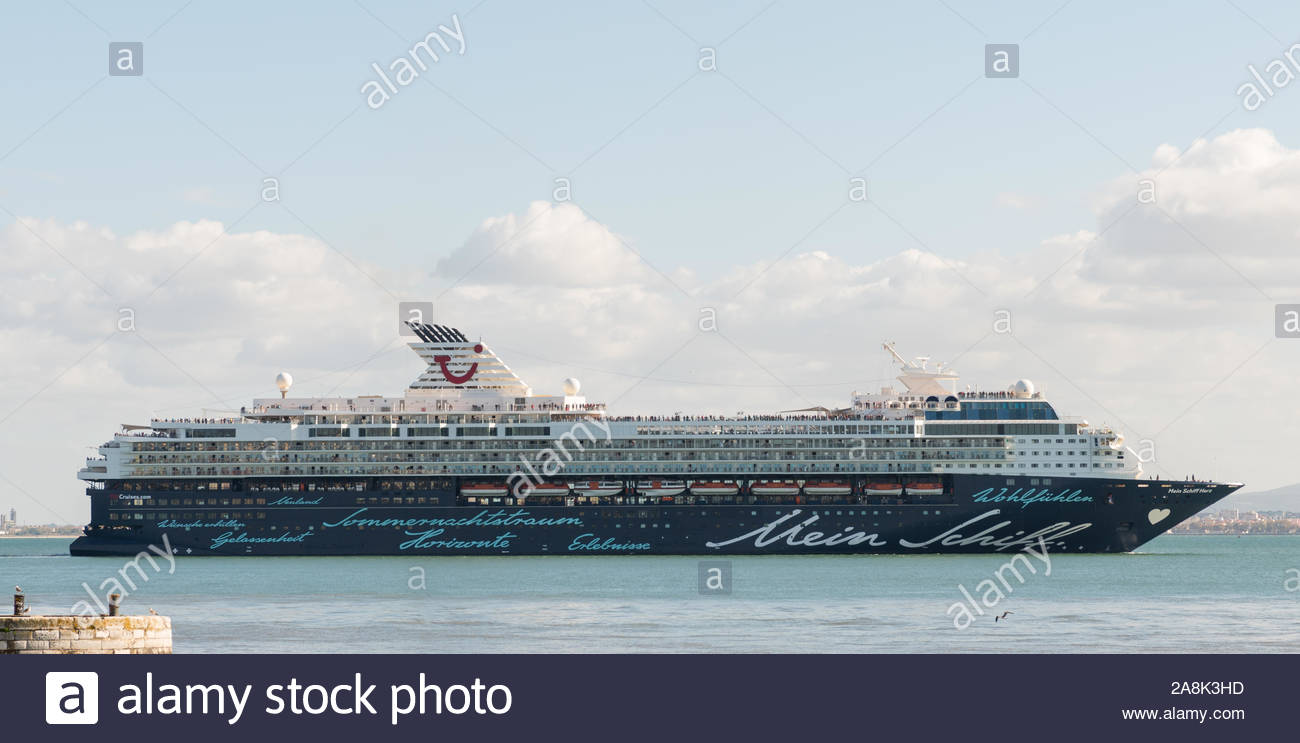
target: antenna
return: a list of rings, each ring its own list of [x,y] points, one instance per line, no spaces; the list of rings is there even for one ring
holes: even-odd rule
[[[906,367],[914,366],[905,359],[896,351],[894,341],[887,341],[882,344],[883,349],[893,357],[895,361],[906,368]]]

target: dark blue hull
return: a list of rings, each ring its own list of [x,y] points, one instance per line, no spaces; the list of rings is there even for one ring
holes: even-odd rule
[[[369,491],[275,493],[243,498],[239,487],[195,501],[193,491],[154,491],[145,496],[109,490],[93,493],[92,522],[71,547],[72,555],[133,555],[153,544],[183,555],[507,555],[676,554],[680,555],[993,553],[1045,548],[1053,552],[1129,552],[1241,487],[1235,484],[1169,481],[950,475],[943,478],[944,494],[919,497],[864,495],[856,482],[854,495],[833,497],[799,496],[779,499],[741,494],[733,497],[683,498],[645,503],[555,505],[526,501],[523,505],[465,504],[456,481],[429,482],[425,488],[377,495]]]

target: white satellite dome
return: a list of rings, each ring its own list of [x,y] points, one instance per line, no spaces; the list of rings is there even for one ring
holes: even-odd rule
[[[563,383],[564,394],[567,396],[575,396],[579,394],[581,387],[581,385],[578,379],[571,377],[565,379]]]
[[[292,376],[287,372],[281,372],[276,377],[275,382],[283,398],[294,382]]]
[[[1018,396],[1030,397],[1035,393],[1035,387],[1031,380],[1025,379],[1019,379],[1010,388],[1008,391]]]

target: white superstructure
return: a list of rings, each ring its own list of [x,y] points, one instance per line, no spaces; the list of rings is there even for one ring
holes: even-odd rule
[[[877,394],[854,394],[848,409],[733,417],[613,417],[600,404],[587,402],[576,379],[565,380],[562,395],[537,395],[485,344],[446,326],[412,323],[420,341],[410,344],[428,366],[401,396],[289,397],[290,376],[280,375],[281,397],[257,399],[237,417],[222,419],[154,419],[147,425],[125,425],[78,474],[87,481],[162,478],[208,479],[215,490],[225,478],[268,477],[322,478],[460,476],[504,478],[562,454],[562,478],[587,481],[623,478],[678,480],[697,476],[729,480],[818,482],[823,489],[841,487],[836,477],[866,474],[908,478],[947,474],[1133,478],[1141,474],[1137,461],[1124,456],[1121,436],[1106,428],[1094,428],[1081,418],[1061,418],[1031,383],[1022,379],[1001,392],[956,392],[957,373],[941,365],[931,370],[925,357],[908,362],[887,343],[885,348],[901,366],[902,391],[886,387]]]

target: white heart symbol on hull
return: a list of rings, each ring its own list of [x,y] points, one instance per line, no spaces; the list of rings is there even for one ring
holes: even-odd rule
[[[1171,515],[1171,510],[1166,508],[1164,509],[1153,509],[1148,514],[1148,520],[1153,525],[1162,521]]]

